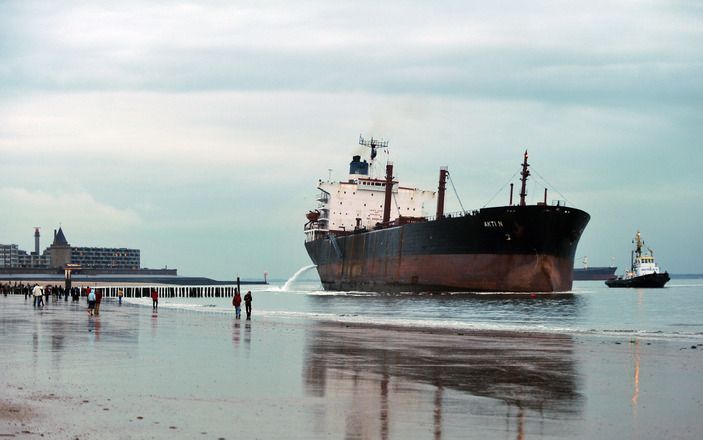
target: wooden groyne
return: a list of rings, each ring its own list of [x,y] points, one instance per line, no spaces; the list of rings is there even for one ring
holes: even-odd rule
[[[103,286],[97,285],[90,287],[94,290],[99,289],[103,293],[103,297],[110,298],[116,298],[120,289],[124,294],[124,298],[131,298],[150,297],[153,290],[156,290],[160,298],[216,298],[233,297],[237,286],[233,285],[203,286],[194,286],[190,285],[184,286],[172,285],[174,286],[162,285],[126,285],[122,286],[116,285],[107,285]]]

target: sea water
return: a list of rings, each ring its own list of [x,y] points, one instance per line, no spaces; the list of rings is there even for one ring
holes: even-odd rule
[[[324,438],[465,438],[467,433],[486,439],[701,438],[701,364],[703,280],[674,279],[663,289],[609,289],[601,282],[575,282],[573,291],[565,295],[383,294],[323,291],[320,283],[293,279],[265,285],[244,285],[254,296],[252,321],[235,320],[230,298],[160,298],[158,311],[152,311],[150,298],[125,299],[121,308],[109,297],[98,317],[88,317],[85,302],[58,301],[37,309],[19,295],[0,299],[0,351],[10,354],[1,359],[3,398],[19,396],[44,411],[34,424],[48,420],[45,428],[31,428],[52,438],[75,432],[81,438]],[[512,334],[491,335],[415,331],[415,327],[518,331]],[[408,332],[339,325],[324,325],[328,322],[407,326]]]
[[[387,294],[360,292],[335,292],[323,290],[319,281],[296,281],[293,277],[287,281],[265,285],[243,286],[243,291],[252,290],[254,317],[287,321],[329,321],[415,327],[490,330],[529,331],[553,333],[659,337],[664,338],[703,338],[703,279],[672,279],[664,289],[610,289],[601,281],[574,281],[573,290],[565,294],[533,294],[517,295],[507,294],[425,293],[407,293]],[[230,298],[161,298],[158,307],[185,310],[201,313],[234,313]],[[151,300],[146,297],[127,301],[151,307]]]

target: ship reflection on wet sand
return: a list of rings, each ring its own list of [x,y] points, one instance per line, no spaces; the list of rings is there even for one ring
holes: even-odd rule
[[[318,422],[323,426],[333,424],[340,419],[346,419],[346,436],[352,438],[457,438],[469,434],[494,436],[504,429],[508,437],[522,439],[531,431],[549,436],[567,434],[559,421],[579,418],[583,408],[573,351],[573,340],[569,335],[535,334],[487,331],[461,332],[412,330],[403,328],[359,326],[346,324],[320,324],[311,334],[306,345],[305,389],[309,394],[321,397],[334,394],[336,405],[318,413]]]

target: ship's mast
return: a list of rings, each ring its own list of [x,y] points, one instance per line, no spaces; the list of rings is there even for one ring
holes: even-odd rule
[[[641,235],[639,230],[638,230],[635,237],[634,241],[636,249],[635,250],[636,255],[638,258],[641,257],[641,253],[642,247],[644,243],[641,239]]]
[[[639,230],[638,230],[633,241],[635,245],[635,250],[632,251],[631,256],[631,270],[636,271],[635,264],[637,261],[638,263],[641,256],[641,250],[644,243],[641,239],[641,235]]]
[[[521,206],[526,206],[525,198],[527,194],[526,189],[527,178],[530,174],[529,169],[528,170],[529,165],[527,161],[528,159],[528,154],[527,149],[524,154],[524,160],[522,164],[521,179],[520,205]]]

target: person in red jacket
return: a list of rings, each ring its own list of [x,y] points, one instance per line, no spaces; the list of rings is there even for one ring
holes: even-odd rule
[[[241,315],[241,303],[242,299],[238,289],[235,289],[235,294],[232,301],[233,305],[235,308],[236,315],[236,319],[240,319]]]
[[[103,294],[101,289],[96,289],[95,296],[95,302],[94,315],[99,315],[99,311],[102,298]]]
[[[153,308],[155,311],[158,307],[158,293],[156,289],[153,289],[151,295]]]

